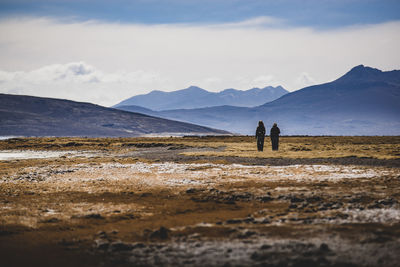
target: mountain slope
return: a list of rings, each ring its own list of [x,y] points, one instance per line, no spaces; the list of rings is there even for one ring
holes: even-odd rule
[[[254,108],[246,108],[226,106],[199,109],[183,110],[171,110],[154,113],[158,116],[215,127],[233,132],[247,134],[253,134],[258,120],[263,120],[268,128],[276,121],[284,134],[333,135],[400,135],[400,70],[385,72],[361,65],[355,67],[343,76],[333,82],[312,86],[287,94],[276,100]]]
[[[257,106],[276,99],[289,92],[280,86],[276,87],[266,87],[262,89],[256,88],[244,91],[233,89],[227,89],[218,93],[209,92],[198,87],[192,86],[188,88],[172,92],[153,91],[148,94],[135,96],[125,100],[114,106],[116,107],[127,106],[139,106],[158,111],[162,110],[198,108],[224,105],[245,106]]]
[[[163,119],[141,114],[128,112],[87,103],[77,102],[66,100],[16,95],[0,94],[0,135],[5,135],[10,136],[14,135],[31,136],[131,136],[173,134],[223,134],[227,132],[192,124]]]

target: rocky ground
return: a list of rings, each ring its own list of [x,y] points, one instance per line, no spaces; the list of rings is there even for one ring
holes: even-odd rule
[[[358,150],[342,157],[305,157],[300,150],[298,157],[284,156],[280,157],[260,156],[255,157],[206,155],[206,153],[222,153],[231,147],[213,139],[204,140],[198,145],[181,138],[177,141],[146,139],[121,140],[97,139],[97,146],[87,140],[54,140],[37,139],[0,141],[3,157],[0,162],[0,255],[3,266],[173,266],[397,266],[400,259],[400,180],[399,157],[360,157]],[[396,137],[383,153],[393,149],[392,155],[398,154],[399,144]],[[367,144],[381,143],[382,139],[370,137]],[[18,159],[21,148],[25,155]],[[12,152],[13,158],[3,156]]]

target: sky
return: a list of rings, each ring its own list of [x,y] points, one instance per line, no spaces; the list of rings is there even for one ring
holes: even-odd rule
[[[290,91],[298,90],[306,86],[332,81],[356,66],[362,64],[384,70],[400,69],[400,1],[378,0],[233,0],[113,0],[36,0],[0,0],[0,93],[21,94],[69,99],[111,106],[131,96],[147,93],[153,90],[172,91],[195,85],[214,92],[229,88],[244,90],[256,87],[275,86],[280,85]]]

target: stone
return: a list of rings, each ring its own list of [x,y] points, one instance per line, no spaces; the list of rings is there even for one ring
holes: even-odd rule
[[[123,251],[130,250],[134,247],[131,244],[122,242],[123,241],[116,241],[112,243],[111,242],[110,247],[111,251]]]
[[[238,219],[230,219],[226,221],[226,224],[237,224],[242,223],[242,220]]]
[[[170,232],[172,232],[168,229],[162,226],[161,225],[160,229],[155,231],[150,234],[150,238],[163,239],[167,239],[169,235]]]
[[[102,239],[96,239],[95,242],[95,247],[98,249],[104,250],[108,249],[109,245],[109,241]]]
[[[329,246],[325,243],[322,243],[319,248],[321,250],[319,251],[325,252],[329,252],[330,250]]]
[[[196,192],[197,191],[193,188],[189,188],[191,189],[187,189],[186,192],[187,194],[191,194]]]
[[[103,219],[105,218],[100,215],[101,214],[96,213],[92,213],[94,214],[88,214],[84,216],[84,218],[89,219]]]
[[[264,249],[263,250],[272,248],[272,246],[267,244],[265,244],[261,246],[260,249]]]
[[[292,203],[302,202],[305,200],[300,198],[294,197],[292,197],[290,200]]]

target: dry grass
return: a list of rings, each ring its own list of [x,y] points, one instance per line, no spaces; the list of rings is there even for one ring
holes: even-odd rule
[[[136,138],[22,138],[0,141],[0,150],[18,149],[23,150],[95,150],[120,152],[126,150],[133,150],[139,147],[155,147],[170,146],[178,148],[225,148],[218,151],[207,151],[185,152],[184,155],[225,156],[268,158],[329,158],[355,156],[358,157],[368,157],[382,159],[393,159],[400,158],[400,136],[389,137],[281,137],[280,142],[280,150],[276,152],[271,151],[271,145],[268,136],[265,140],[264,152],[257,152],[255,138],[248,136],[240,136],[226,137],[223,136],[219,137],[182,137]]]
[[[288,167],[227,165],[220,166],[188,164],[183,170],[175,169],[180,163],[171,163],[180,151],[192,155],[205,155],[271,158],[310,158],[355,156],[397,160],[400,156],[400,137],[282,137],[280,152],[272,152],[267,138],[265,152],[257,152],[254,137],[239,137],[136,138],[27,138],[0,141],[0,150],[30,150],[95,151],[95,157],[67,157],[0,161],[0,257],[6,266],[113,266],[114,256],[117,261],[130,254],[94,249],[100,233],[107,233],[108,242],[121,240],[127,244],[141,242],[144,251],[154,245],[167,246],[178,240],[194,238],[200,249],[209,241],[220,240],[228,244],[239,244],[245,248],[259,236],[265,239],[272,237],[276,239],[310,243],[320,239],[336,253],[338,262],[347,256],[343,251],[354,253],[354,244],[360,244],[360,259],[377,251],[394,266],[399,249],[397,245],[400,229],[397,218],[400,200],[399,187],[399,169],[376,166],[345,166],[335,165],[328,168],[297,165]],[[371,216],[356,223],[340,224],[340,220],[347,218],[349,211],[356,214],[364,212],[378,212],[386,222],[373,224],[375,217]],[[139,154],[134,155],[135,149],[145,153],[151,150],[171,154],[164,168],[157,167],[163,159],[156,155],[157,163],[152,164],[155,160],[141,158]],[[162,226],[171,229],[167,240],[154,240],[150,237]],[[139,165],[147,162],[161,171],[137,171],[130,165]],[[334,251],[335,240],[340,237],[340,242],[348,240],[354,242],[343,250]],[[205,163],[217,163],[220,158],[204,158]],[[190,148],[224,148],[216,150],[196,150]],[[394,212],[388,219],[382,215],[389,211]],[[369,266],[379,265],[374,261],[370,261]],[[264,249],[258,249],[256,253],[264,253]],[[279,261],[287,256],[279,254]],[[197,250],[193,250],[193,255],[199,255]],[[149,258],[153,258],[154,254],[148,252]],[[258,222],[246,222],[250,218]],[[299,251],[297,255],[303,255],[305,251]],[[252,236],[241,236],[253,232]],[[190,243],[182,243],[184,248]]]
[[[280,140],[280,147],[279,151],[271,151],[270,139],[266,138],[263,152],[256,152],[256,141],[252,138],[240,138],[238,137],[229,139],[224,142],[213,143],[214,145],[227,147],[222,151],[207,151],[185,152],[184,155],[209,156],[226,156],[245,157],[268,158],[331,158],[355,156],[358,157],[367,157],[381,159],[393,159],[400,158],[400,137],[282,137]]]

